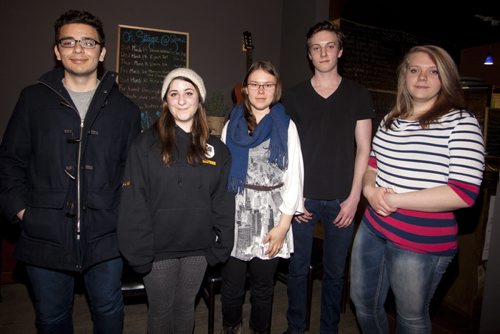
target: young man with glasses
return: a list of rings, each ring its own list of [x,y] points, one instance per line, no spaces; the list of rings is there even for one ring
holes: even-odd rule
[[[308,57],[314,69],[314,76],[291,89],[282,97],[285,108],[297,125],[304,159],[304,196],[305,214],[295,217],[292,223],[295,250],[290,261],[287,286],[289,302],[287,315],[288,323],[288,333],[303,333],[305,329],[307,294],[307,276],[310,263],[315,225],[320,219],[324,230],[323,274],[321,304],[321,333],[337,333],[340,316],[340,306],[344,277],[345,262],[352,241],[353,223],[360,198],[362,185],[362,178],[367,167],[371,143],[372,119],[374,115],[371,97],[367,89],[356,82],[342,77],[338,72],[338,61],[343,52],[343,35],[337,26],[325,20],[311,27],[307,34]]]
[[[94,323],[94,333],[121,333],[123,325],[123,304],[121,292],[122,263],[116,239],[117,209],[127,151],[132,140],[140,131],[140,113],[138,107],[120,93],[115,81],[116,73],[108,72],[98,79],[98,66],[105,58],[105,38],[101,21],[89,12],[70,10],[61,15],[55,23],[55,36],[54,53],[61,66],[43,75],[37,83],[23,90],[12,115],[0,146],[0,207],[9,219],[20,223],[22,230],[15,254],[17,259],[25,263],[34,295],[38,333],[73,333],[72,310],[75,278],[81,274],[86,288]]]

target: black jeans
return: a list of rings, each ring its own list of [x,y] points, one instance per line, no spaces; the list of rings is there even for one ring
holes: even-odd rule
[[[277,258],[266,260],[255,258],[249,261],[243,261],[231,256],[228,262],[222,267],[222,288],[221,295],[223,319],[223,326],[228,327],[232,327],[237,325],[242,322],[242,311],[245,295],[245,290],[247,274],[249,275],[251,311],[250,320],[250,328],[257,332],[269,332],[271,325],[274,285],[274,277],[279,259]]]

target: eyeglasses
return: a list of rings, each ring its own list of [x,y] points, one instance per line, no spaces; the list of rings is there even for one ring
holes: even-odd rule
[[[275,83],[265,83],[249,82],[247,85],[248,89],[253,90],[258,90],[262,88],[266,91],[269,91],[273,89],[277,84]]]
[[[71,37],[67,37],[58,40],[57,43],[61,45],[61,47],[66,48],[71,48],[75,47],[76,43],[78,42],[82,48],[88,49],[92,49],[96,47],[96,45],[101,45],[103,44],[91,38],[83,38],[79,40],[77,40]]]

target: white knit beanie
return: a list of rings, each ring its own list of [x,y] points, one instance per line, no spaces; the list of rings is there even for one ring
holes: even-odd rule
[[[163,100],[167,91],[168,86],[170,85],[171,81],[178,77],[184,77],[190,79],[197,87],[200,93],[203,102],[205,101],[206,95],[206,89],[203,80],[197,73],[192,70],[188,68],[176,68],[168,73],[163,82],[161,93],[161,99]]]

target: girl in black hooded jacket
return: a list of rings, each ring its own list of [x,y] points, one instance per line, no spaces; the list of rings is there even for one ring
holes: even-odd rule
[[[127,162],[121,202],[118,232],[120,250],[132,268],[136,271],[145,275],[144,282],[148,298],[148,333],[192,333],[194,325],[195,298],[200,286],[207,266],[226,261],[231,252],[234,236],[234,195],[226,190],[231,160],[228,149],[217,137],[210,136],[203,102],[207,94],[203,81],[193,70],[178,67],[166,76],[162,89],[163,111],[153,127],[141,134],[133,144]]]

